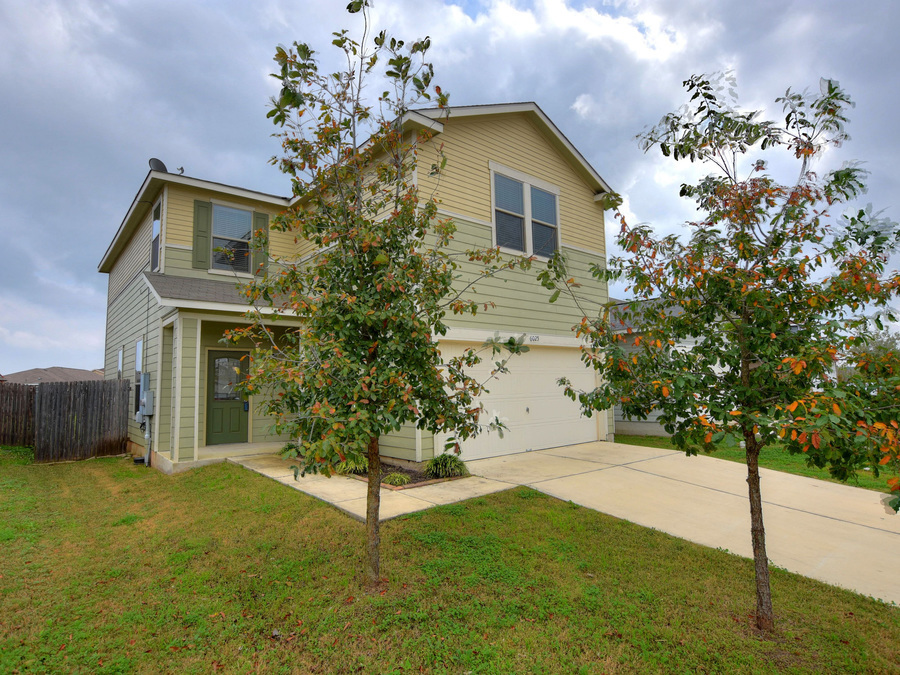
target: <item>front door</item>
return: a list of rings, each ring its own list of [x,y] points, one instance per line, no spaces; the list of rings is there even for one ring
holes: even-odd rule
[[[234,389],[235,384],[247,375],[247,360],[245,352],[210,351],[208,367],[206,445],[233,443],[246,443],[248,439],[248,423],[249,413],[244,400]]]

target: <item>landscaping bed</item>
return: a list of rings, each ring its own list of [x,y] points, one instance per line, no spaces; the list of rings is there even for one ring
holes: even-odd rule
[[[443,478],[429,478],[425,473],[407,467],[382,463],[381,470],[381,487],[392,490],[402,490],[455,480],[466,477],[467,476],[458,476]],[[397,473],[404,475],[409,478],[409,483],[402,485],[394,485],[383,482],[387,476]],[[349,474],[352,477],[368,483],[368,477],[364,475]]]

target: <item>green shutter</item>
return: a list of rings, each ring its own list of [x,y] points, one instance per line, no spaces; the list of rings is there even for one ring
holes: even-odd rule
[[[253,219],[253,241],[257,242],[257,232],[261,230],[264,233],[263,238],[263,248],[253,249],[253,270],[255,274],[260,274],[265,275],[268,262],[268,215],[264,213],[254,212]]]
[[[212,218],[212,203],[195,200],[194,205],[194,223],[192,264],[194,268],[208,270],[211,266],[211,240]]]

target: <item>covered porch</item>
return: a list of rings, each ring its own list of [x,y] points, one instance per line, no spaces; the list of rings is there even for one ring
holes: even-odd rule
[[[274,433],[270,419],[259,410],[266,395],[241,396],[234,388],[242,373],[246,373],[251,344],[245,340],[234,343],[222,343],[224,332],[246,322],[240,315],[177,310],[160,322],[160,353],[155,417],[152,422],[151,464],[168,474],[236,457],[277,453],[289,438]],[[276,335],[282,334],[291,327],[287,324],[276,327]]]

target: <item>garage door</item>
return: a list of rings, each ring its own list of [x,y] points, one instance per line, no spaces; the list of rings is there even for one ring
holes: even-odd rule
[[[532,347],[528,353],[511,357],[508,367],[510,371],[488,384],[489,392],[480,398],[488,415],[498,415],[508,428],[501,439],[497,432],[484,433],[462,444],[462,459],[469,460],[594,441],[599,440],[598,423],[605,424],[605,415],[594,414],[590,419],[581,415],[579,405],[564,396],[562,388],[556,382],[559,377],[568,377],[577,388],[593,389],[596,375],[580,361],[578,348]],[[460,354],[464,348],[480,346],[444,342],[441,347],[442,354],[447,358]],[[482,363],[478,375],[481,380],[489,374],[492,363]],[[440,452],[443,447],[443,438],[438,437],[435,450]]]

